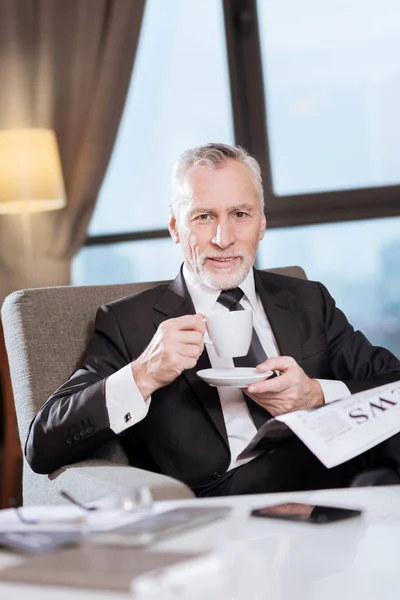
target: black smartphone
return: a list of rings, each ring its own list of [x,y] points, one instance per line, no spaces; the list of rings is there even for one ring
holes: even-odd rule
[[[282,519],[296,521],[323,524],[358,516],[362,514],[361,510],[338,507],[291,502],[262,507],[252,511],[251,515],[256,517]]]

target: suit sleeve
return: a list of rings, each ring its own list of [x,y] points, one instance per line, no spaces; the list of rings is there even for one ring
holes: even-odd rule
[[[26,458],[32,469],[38,473],[47,474],[61,467],[84,459],[101,446],[115,438],[116,434],[111,430],[106,403],[106,381],[109,376],[130,363],[132,359],[129,355],[116,319],[110,306],[101,306],[96,315],[94,332],[87,349],[76,371],[47,401],[31,423],[25,449]]]
[[[354,393],[395,381],[400,380],[400,362],[391,352],[384,348],[372,345],[364,335],[359,331],[354,330],[343,313],[336,307],[335,302],[323,285],[319,283],[324,301],[325,309],[325,324],[329,349],[332,378],[343,381],[350,391]]]

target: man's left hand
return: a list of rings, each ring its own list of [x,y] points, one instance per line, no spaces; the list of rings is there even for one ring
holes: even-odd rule
[[[321,386],[317,380],[309,378],[303,370],[292,357],[283,356],[268,358],[265,362],[257,366],[258,372],[265,372],[271,370],[276,370],[280,372],[280,376],[271,379],[267,379],[250,385],[244,392],[252,399],[268,411],[272,416],[276,416],[296,410],[316,407],[324,404],[324,397]]]

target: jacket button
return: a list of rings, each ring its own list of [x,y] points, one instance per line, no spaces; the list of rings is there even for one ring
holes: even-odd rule
[[[215,480],[219,478],[220,478],[221,474],[221,472],[217,471],[213,473],[212,478]]]
[[[73,438],[75,441],[79,441],[80,439],[80,435],[81,434],[78,433],[74,434]]]
[[[92,426],[90,427],[88,427],[86,431],[87,434],[89,435],[93,433],[94,429]]]
[[[85,429],[82,429],[80,432],[80,437],[83,438],[87,435],[87,433]]]
[[[66,443],[70,445],[73,444],[74,441],[72,437],[68,437],[67,439],[66,437]]]

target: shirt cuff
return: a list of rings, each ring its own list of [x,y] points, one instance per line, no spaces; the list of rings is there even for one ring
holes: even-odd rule
[[[347,386],[341,381],[334,380],[316,379],[320,384],[323,392],[325,405],[334,401],[351,395],[351,393]]]
[[[116,434],[120,434],[128,428],[142,420],[147,415],[151,400],[151,396],[146,400],[144,400],[135,382],[130,363],[107,378],[105,386],[106,405],[109,417],[110,427]]]

